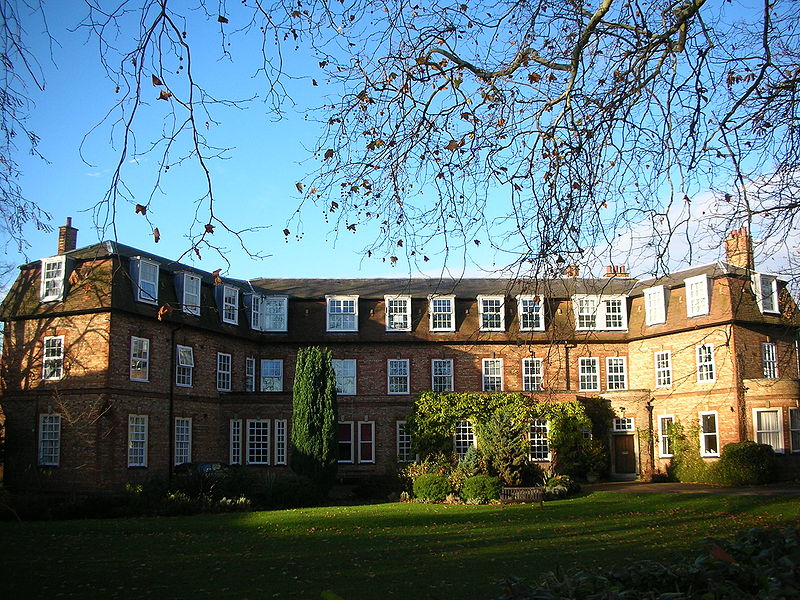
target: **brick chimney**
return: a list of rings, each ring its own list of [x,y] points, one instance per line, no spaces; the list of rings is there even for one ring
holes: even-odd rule
[[[606,265],[606,271],[604,275],[605,278],[629,278],[630,276],[626,269],[625,265]]]
[[[752,238],[745,226],[731,231],[728,237],[725,241],[726,257],[729,264],[749,270],[754,270],[754,258]]]
[[[579,277],[579,266],[574,264],[566,266],[563,273],[565,277]]]
[[[77,237],[78,229],[72,227],[72,218],[67,216],[66,223],[64,226],[59,227],[58,248],[58,255],[62,255],[77,248]]]

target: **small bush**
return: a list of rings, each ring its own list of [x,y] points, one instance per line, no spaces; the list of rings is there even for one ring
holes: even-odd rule
[[[461,495],[465,501],[472,502],[485,503],[499,499],[502,486],[501,482],[499,478],[486,475],[476,475],[466,479],[461,491]]]
[[[776,479],[778,468],[776,456],[771,446],[750,441],[727,444],[723,447],[718,467],[721,482],[730,485],[759,485],[771,482]]]
[[[414,496],[420,500],[441,502],[445,500],[452,490],[446,474],[430,473],[417,477],[414,481],[413,488]]]
[[[567,475],[551,475],[547,474],[544,479],[543,486],[546,500],[562,499],[576,494],[581,491],[580,485]]]

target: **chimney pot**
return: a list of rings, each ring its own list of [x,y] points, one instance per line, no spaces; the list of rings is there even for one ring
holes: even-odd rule
[[[66,223],[64,226],[59,227],[59,231],[57,253],[61,255],[76,249],[77,245],[77,237],[78,229],[72,227],[72,218],[67,216]]]

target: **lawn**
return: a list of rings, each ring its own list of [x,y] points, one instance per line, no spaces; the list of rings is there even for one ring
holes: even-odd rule
[[[754,526],[796,526],[800,520],[800,503],[793,497],[730,496],[691,494],[629,494],[598,492],[582,497],[539,505],[493,506],[457,506],[396,503],[188,517],[22,523],[0,523],[0,598],[286,598],[319,599],[321,591],[331,589],[347,600],[403,598],[424,599],[495,599],[503,592],[497,581],[512,575],[532,579],[559,565],[610,565],[643,558],[663,560],[692,549],[703,537],[723,537]]]

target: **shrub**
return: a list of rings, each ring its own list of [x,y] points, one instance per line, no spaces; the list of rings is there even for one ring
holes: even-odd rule
[[[776,456],[771,446],[750,441],[727,444],[723,447],[718,467],[720,482],[731,485],[757,485],[769,483],[776,479],[778,468]]]
[[[290,473],[285,475],[277,476],[272,473],[267,473],[255,488],[253,494],[253,500],[256,505],[263,508],[292,508],[312,506],[322,503],[325,496],[325,491],[311,479],[307,477]]]
[[[416,498],[423,500],[443,502],[452,491],[452,489],[446,475],[437,473],[428,473],[420,476],[414,480],[413,491]]]
[[[567,475],[559,475],[545,474],[543,485],[546,500],[561,499],[574,495],[580,491],[580,485],[575,482],[572,478]]]
[[[497,475],[505,485],[520,485],[523,478],[523,472],[528,462],[528,451],[524,434],[528,424],[507,407],[495,411],[485,422],[477,424],[477,434],[480,440],[481,455],[486,465],[488,474]]]
[[[466,479],[461,491],[461,495],[466,502],[475,501],[480,503],[484,503],[499,499],[502,486],[502,484],[499,478],[486,475],[476,475]]]

